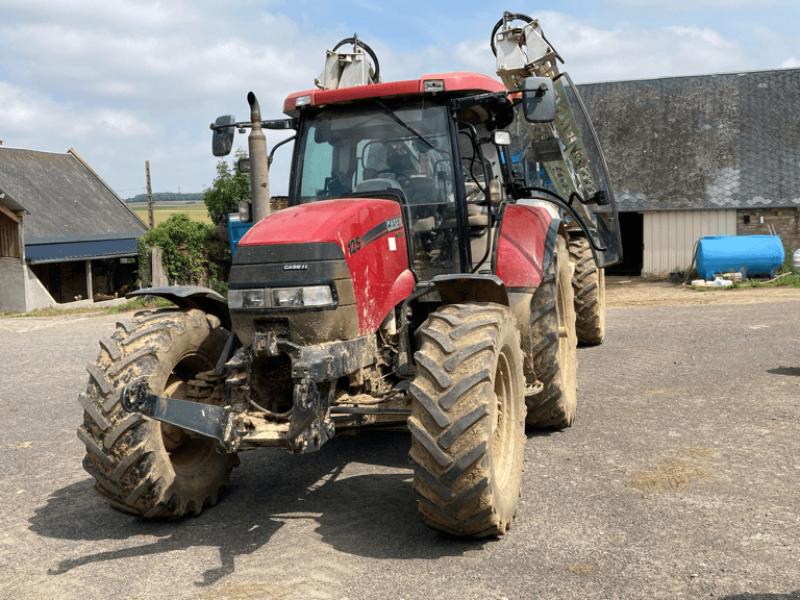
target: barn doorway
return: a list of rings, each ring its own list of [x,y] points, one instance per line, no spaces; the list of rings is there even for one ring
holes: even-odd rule
[[[606,269],[606,275],[635,276],[641,276],[643,271],[644,239],[643,214],[634,212],[620,212],[619,217],[623,256],[623,261],[619,264]]]

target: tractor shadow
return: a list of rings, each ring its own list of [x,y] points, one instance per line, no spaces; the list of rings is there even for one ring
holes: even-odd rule
[[[787,367],[782,366],[772,369],[768,369],[767,372],[771,374],[789,376],[800,376],[800,367]]]
[[[95,551],[78,557],[61,560],[50,567],[49,574],[59,575],[88,564],[150,556],[200,547],[218,548],[221,566],[204,572],[197,586],[209,586],[235,572],[235,557],[251,554],[268,545],[273,536],[287,523],[299,519],[314,520],[323,543],[343,553],[379,559],[432,559],[458,555],[481,548],[492,540],[464,540],[441,535],[425,526],[416,512],[416,497],[411,487],[412,474],[407,456],[411,441],[407,433],[363,431],[360,435],[339,437],[329,442],[318,454],[292,455],[280,450],[243,453],[241,466],[233,471],[230,490],[221,497],[216,507],[207,507],[199,517],[188,517],[175,521],[141,519],[112,510],[93,492],[93,480],[88,478],[55,491],[29,520],[31,531],[45,537],[89,543]],[[136,544],[137,538],[147,542]]]
[[[722,597],[721,600],[800,600],[800,589],[786,594],[771,594],[753,593],[755,594],[748,593],[738,594]]]

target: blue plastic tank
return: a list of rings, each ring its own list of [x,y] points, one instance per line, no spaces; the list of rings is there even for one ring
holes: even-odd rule
[[[243,223],[240,221],[238,213],[230,213],[228,216],[228,228],[231,251],[231,256],[234,257],[239,242],[248,230],[253,226],[253,222],[247,223]]]
[[[699,275],[705,279],[712,279],[714,274],[740,270],[744,275],[763,274],[773,274],[784,262],[784,248],[779,236],[765,235],[735,236],[723,235],[725,236],[708,236],[701,239],[698,245],[696,257],[696,266]]]

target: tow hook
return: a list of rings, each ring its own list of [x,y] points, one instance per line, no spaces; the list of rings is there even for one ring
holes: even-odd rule
[[[212,438],[221,450],[230,451],[225,439],[225,432],[227,428],[230,411],[227,407],[222,407],[166,397],[159,396],[151,392],[146,380],[142,378],[130,383],[123,388],[121,395],[121,406],[127,412],[137,412],[158,421],[176,426],[204,437]]]

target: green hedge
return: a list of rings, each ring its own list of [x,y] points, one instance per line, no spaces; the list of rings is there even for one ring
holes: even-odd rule
[[[175,213],[164,222],[151,229],[139,242],[139,250],[140,280],[147,283],[150,279],[149,264],[149,249],[156,247],[161,248],[163,252],[162,261],[165,272],[171,283],[175,285],[202,285],[214,289],[223,295],[227,296],[227,277],[231,259],[230,249],[226,242],[218,238],[214,226],[190,219],[186,213]]]

